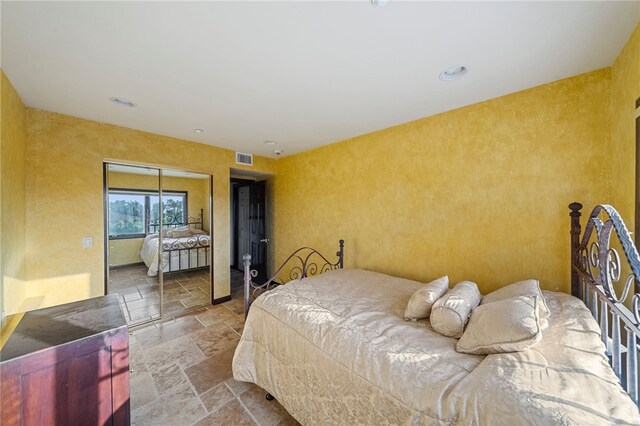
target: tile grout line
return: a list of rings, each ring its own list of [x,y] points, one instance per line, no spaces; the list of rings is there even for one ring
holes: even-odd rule
[[[247,413],[257,426],[260,426],[260,424],[255,417],[240,398],[239,396],[240,395],[236,396],[237,401],[238,401],[245,411]]]
[[[197,321],[205,328],[207,328],[207,325],[206,325],[199,319],[197,315],[195,316],[194,316]]]
[[[152,400],[138,407],[134,410],[131,410],[131,414],[143,408],[156,401],[160,398],[161,395],[158,390],[155,384],[155,382],[151,373],[148,369],[148,366],[147,369],[147,374],[151,377],[151,381],[153,388],[155,399]]]
[[[176,363],[186,378],[189,386],[203,409],[205,415],[194,422],[191,424],[194,424],[208,416],[210,414],[203,402],[201,398],[201,396],[197,391],[189,378],[186,373],[183,367],[180,363]],[[204,391],[203,394],[205,393]]]
[[[186,336],[202,355],[205,359],[209,359],[208,358],[202,351],[195,341],[193,340],[189,334],[186,334]],[[205,327],[206,329],[206,326]]]

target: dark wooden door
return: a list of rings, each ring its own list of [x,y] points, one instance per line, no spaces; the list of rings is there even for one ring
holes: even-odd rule
[[[242,259],[245,254],[251,254],[251,216],[250,218],[251,209],[250,190],[249,186],[244,186],[237,189],[236,194],[237,195],[236,200],[237,207],[236,216],[236,257],[236,264],[241,270],[242,266]]]
[[[258,274],[254,281],[255,283],[260,284],[264,283],[267,279],[267,258],[269,239],[267,233],[267,219],[268,213],[266,199],[267,192],[266,181],[260,181],[249,184],[250,194],[250,230],[251,258],[252,269],[258,270]]]

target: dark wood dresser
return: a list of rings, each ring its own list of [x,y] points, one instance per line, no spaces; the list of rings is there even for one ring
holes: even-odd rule
[[[109,295],[33,311],[26,313],[0,352],[1,409],[0,414],[0,424],[4,426],[23,425],[130,425],[128,329],[116,295]]]

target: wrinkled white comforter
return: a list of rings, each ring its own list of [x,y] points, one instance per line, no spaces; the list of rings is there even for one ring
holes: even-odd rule
[[[338,270],[285,285],[263,294],[252,305],[242,338],[232,361],[235,380],[253,382],[272,394],[302,424],[471,424],[484,425],[640,423],[638,409],[620,386],[603,353],[604,347],[599,338],[599,328],[581,301],[566,294],[545,292],[551,315],[549,328],[545,330],[542,341],[532,349],[519,353],[482,356],[460,354],[455,351],[456,340],[434,333],[427,321],[405,322],[401,316],[411,295],[421,283],[360,270]]]

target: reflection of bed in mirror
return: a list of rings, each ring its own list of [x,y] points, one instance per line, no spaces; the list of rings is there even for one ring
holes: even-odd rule
[[[180,272],[208,268],[210,263],[210,237],[207,232],[203,230],[204,218],[203,210],[201,208],[199,217],[189,217],[186,223],[178,218],[165,218],[163,225],[162,251],[163,259],[163,273]],[[159,250],[160,240],[158,232],[145,236],[140,255],[147,267],[149,276],[157,276],[159,268]],[[155,229],[159,229],[159,224],[154,224]]]

